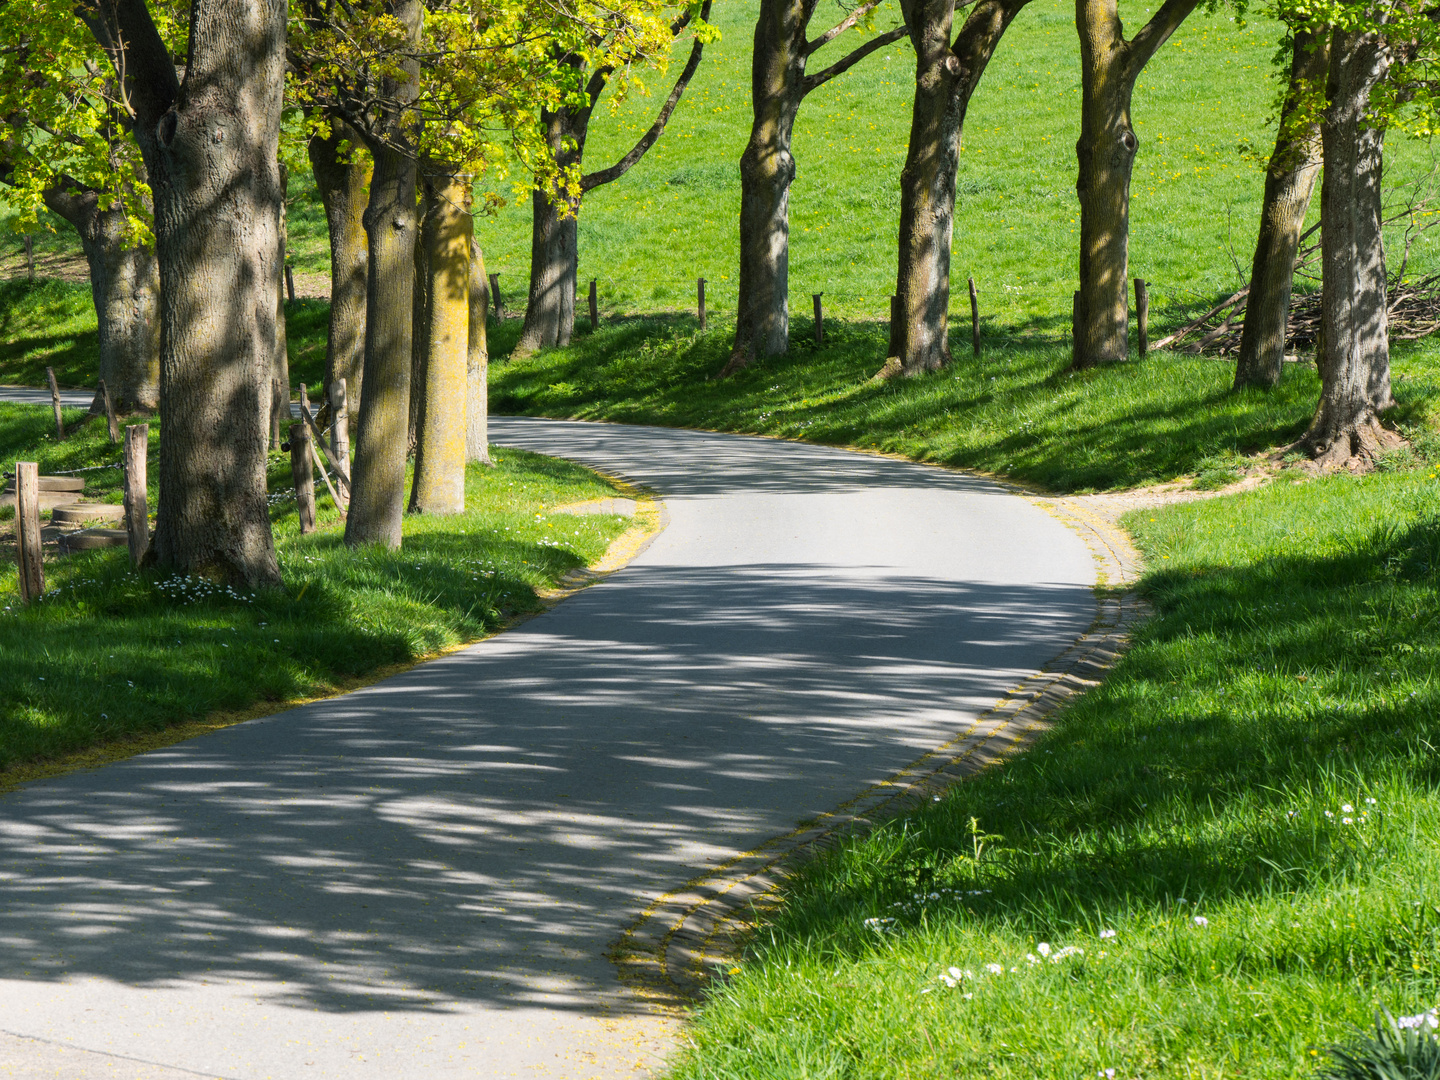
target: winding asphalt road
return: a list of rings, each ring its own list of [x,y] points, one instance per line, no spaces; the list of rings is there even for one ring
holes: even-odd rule
[[[639,1076],[665,1048],[666,1026],[619,984],[605,951],[653,898],[710,866],[837,804],[940,744],[1082,634],[1096,614],[1094,560],[1075,534],[1026,501],[976,477],[839,450],[690,431],[497,418],[494,441],[576,459],[639,480],[665,497],[670,524],[630,566],[517,629],[364,689],[88,772],[32,784],[0,799],[0,1076],[87,1078],[449,1078]]]

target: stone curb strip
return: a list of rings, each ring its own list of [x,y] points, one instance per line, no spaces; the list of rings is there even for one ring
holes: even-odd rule
[[[655,900],[610,948],[622,981],[660,1010],[677,1010],[691,1004],[734,959],[762,915],[775,902],[785,878],[803,861],[892,817],[918,807],[965,778],[1021,752],[1050,727],[1051,719],[1077,696],[1096,686],[1126,647],[1130,630],[1146,612],[1131,588],[1139,574],[1139,557],[1123,532],[1076,499],[1028,497],[1077,532],[1097,559],[1097,618],[1085,635],[946,743],[833,810],[726,862]]]

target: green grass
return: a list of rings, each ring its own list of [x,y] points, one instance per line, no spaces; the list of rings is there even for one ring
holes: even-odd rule
[[[615,494],[612,485],[583,467],[515,450],[502,450],[494,470],[474,466],[467,475],[467,513],[445,518],[407,517],[402,552],[345,548],[329,497],[321,498],[321,530],[299,536],[287,456],[271,455],[272,511],[284,588],[247,594],[197,578],[131,572],[123,548],[47,561],[47,596],[27,610],[19,604],[12,546],[0,550],[0,770],[155,731],[212,714],[325,693],[387,665],[406,662],[495,630],[511,615],[540,609],[537,591],[555,584],[567,572],[596,560],[628,523],[618,516],[551,515],[546,511],[557,504]],[[49,409],[0,404],[0,460],[38,459],[43,471],[109,463],[117,457],[97,423],[59,446],[44,435]],[[88,496],[116,498],[119,470],[86,472]]]
[[[46,382],[45,367],[54,367],[58,384],[64,387],[95,387],[99,354],[96,321],[89,285],[41,279],[32,285],[27,280],[0,281],[0,384],[43,386]]]
[[[1329,1047],[1370,1026],[1377,1009],[1413,1015],[1440,1002],[1440,775],[1435,714],[1440,706],[1440,496],[1434,471],[1275,484],[1252,494],[1132,515],[1129,524],[1152,567],[1141,587],[1156,611],[1106,682],[1077,703],[1031,752],[803,868],[753,942],[749,958],[701,1009],[677,1078],[1092,1077],[1112,1067],[1117,1077],[1309,1077]],[[1040,963],[1041,944],[1084,952]],[[953,988],[940,977],[953,966],[963,973]]]

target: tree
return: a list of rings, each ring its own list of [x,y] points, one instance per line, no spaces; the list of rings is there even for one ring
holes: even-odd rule
[[[1395,56],[1384,32],[1388,5],[1379,11],[1348,12],[1352,17],[1331,31],[1330,58],[1321,128],[1323,162],[1321,217],[1322,295],[1320,369],[1323,394],[1309,427],[1299,443],[1322,467],[1367,466],[1401,440],[1379,424],[1378,413],[1392,406],[1389,372],[1387,283],[1382,233],[1381,175],[1383,164],[1384,117],[1375,91],[1390,73]]]
[[[1249,386],[1267,389],[1278,384],[1282,371],[1295,262],[1316,176],[1320,172],[1319,119],[1309,101],[1317,94],[1323,94],[1329,51],[1329,36],[1298,30],[1291,34],[1291,58],[1286,90],[1281,106],[1276,143],[1267,170],[1259,233],[1253,261],[1234,384],[1236,389]]]
[[[346,380],[347,408],[353,416],[360,405],[363,383],[363,355],[368,253],[363,217],[372,170],[369,156],[352,130],[341,120],[331,118],[320,133],[311,134],[307,148],[316,186],[326,213],[330,252],[331,279],[330,308],[326,352],[326,386],[340,379]]]
[[[898,318],[890,343],[894,354],[884,373],[915,374],[944,366],[951,358],[948,342],[951,249],[959,151],[967,105],[1006,29],[1028,0],[979,0],[951,45],[955,0],[902,0],[902,10],[916,54],[916,88],[906,162],[902,171],[897,284]]]
[[[822,70],[806,75],[807,62],[813,54],[849,30],[866,25],[881,0],[867,0],[826,32],[811,40],[806,36],[819,0],[761,0],[752,53],[752,132],[740,162],[741,188],[739,292],[735,341],[722,377],[746,368],[757,356],[781,355],[788,350],[789,317],[788,300],[788,198],[797,168],[790,148],[798,109],[807,95],[849,69],[865,57],[906,35],[904,25],[879,34]]]
[[[1077,187],[1081,213],[1079,272],[1073,363],[1076,368],[1124,360],[1128,354],[1128,224],[1130,179],[1139,143],[1131,121],[1131,102],[1135,80],[1157,51],[1197,6],[1200,0],[1166,0],[1132,40],[1125,40],[1116,0],[1076,0],[1076,19],[1080,42],[1082,81],[1081,135],[1077,143],[1078,170]]]
[[[585,194],[624,175],[658,139],[700,63],[704,44],[716,37],[707,23],[712,0],[704,0],[695,27],[695,39],[688,61],[650,127],[627,153],[609,167],[583,175],[576,190],[563,190],[553,196],[539,186],[533,192],[532,244],[528,298],[522,334],[512,354],[526,356],[539,348],[568,344],[573,333],[578,266],[578,217]],[[540,119],[552,157],[561,168],[580,168],[594,108],[616,69],[614,61],[597,67],[588,77],[581,104],[541,111]],[[686,9],[669,28],[670,41],[692,22],[693,9]],[[579,58],[562,54],[558,62],[580,68]],[[631,62],[639,58],[631,50]]]
[[[160,498],[152,558],[160,567],[185,573],[211,574],[251,587],[280,583],[267,502],[265,438],[273,367],[281,202],[278,148],[284,85],[286,9],[279,0],[191,0],[183,77],[144,0],[88,0],[78,9],[121,79],[153,196],[155,238],[160,278]]]
[[[481,247],[472,235],[470,257],[470,282],[468,308],[466,418],[466,462],[493,465],[488,446],[488,346],[486,325],[489,303],[488,283]]]
[[[8,9],[4,34],[8,42],[0,57],[0,180],[11,188],[11,202],[21,210],[21,225],[34,228],[39,208],[48,208],[75,228],[87,260],[97,320],[99,352],[98,372],[118,412],[151,411],[157,406],[159,374],[159,281],[150,226],[149,188],[138,148],[129,135],[133,119],[123,107],[117,84],[87,28],[75,19],[74,6],[49,0],[15,0]],[[103,409],[98,391],[93,412]]]

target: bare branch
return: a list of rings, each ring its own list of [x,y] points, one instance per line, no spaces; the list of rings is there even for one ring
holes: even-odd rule
[[[906,36],[907,27],[903,25],[872,39],[826,69],[811,75],[806,76],[802,85],[802,97],[830,80],[843,73],[870,54]]]
[[[817,38],[806,43],[803,50],[803,55],[807,57],[811,55],[843,33],[858,24],[861,20],[878,6],[881,0],[869,0],[857,8],[845,19]]]
[[[625,156],[608,168],[585,175],[581,180],[581,192],[586,192],[619,178],[641,159],[659,137],[699,65],[703,50],[703,42],[697,38],[685,67],[680,75],[652,125]],[[699,15],[702,21],[708,21],[712,0],[706,0]]]

